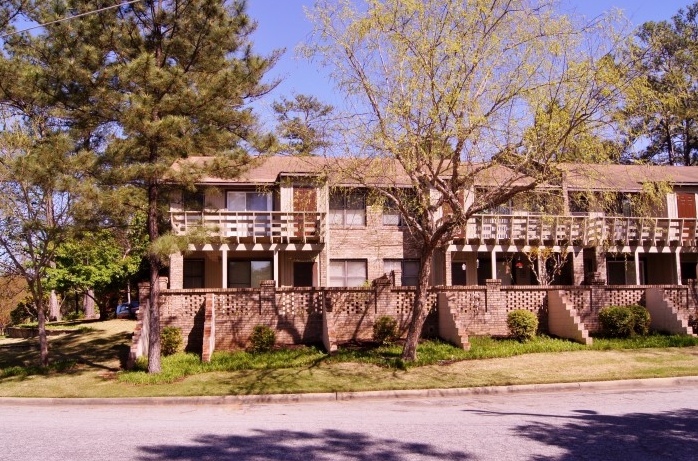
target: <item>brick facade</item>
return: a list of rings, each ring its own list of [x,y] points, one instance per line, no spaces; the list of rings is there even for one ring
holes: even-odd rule
[[[263,281],[260,289],[162,290],[160,299],[161,325],[178,327],[182,332],[186,350],[199,353],[208,360],[214,350],[233,350],[246,348],[255,325],[267,325],[276,331],[278,345],[324,344],[327,350],[335,350],[337,345],[352,341],[371,341],[373,324],[383,315],[397,319],[401,335],[406,333],[415,292],[412,288],[394,286],[389,276],[376,280],[371,288],[275,288],[273,281]],[[422,333],[426,337],[454,338],[453,324],[457,327],[464,346],[468,335],[504,336],[508,334],[506,323],[508,312],[522,308],[536,313],[540,321],[539,332],[548,333],[548,298],[552,292],[559,293],[569,305],[570,316],[577,316],[586,331],[599,331],[598,313],[604,306],[632,303],[645,305],[647,290],[660,290],[666,305],[679,306],[677,316],[686,321],[696,318],[697,310],[696,284],[694,280],[687,286],[606,286],[597,278],[590,286],[521,287],[503,286],[500,280],[487,280],[486,286],[435,287],[430,290],[428,301],[430,311]],[[142,307],[131,353],[131,364],[138,356],[147,354],[147,329],[147,284],[139,287]],[[440,322],[439,315],[450,315],[456,323]],[[440,333],[448,324],[451,331]]]

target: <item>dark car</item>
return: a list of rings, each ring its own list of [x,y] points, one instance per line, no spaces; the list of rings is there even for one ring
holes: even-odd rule
[[[119,304],[116,308],[115,314],[116,318],[136,318],[139,307],[139,302],[135,301],[130,302],[132,303],[123,303]]]

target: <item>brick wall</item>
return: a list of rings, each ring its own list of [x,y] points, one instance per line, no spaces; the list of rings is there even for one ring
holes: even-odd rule
[[[260,289],[212,289],[162,290],[160,301],[162,327],[173,326],[181,328],[186,350],[210,355],[213,350],[234,350],[246,347],[255,325],[267,325],[277,331],[277,344],[320,344],[331,332],[332,344],[371,339],[373,325],[377,318],[386,315],[396,318],[403,338],[408,327],[415,290],[409,287],[395,287],[389,278],[380,278],[371,287],[353,288],[275,288],[273,281],[264,281]],[[547,292],[552,289],[564,292],[588,331],[599,331],[598,313],[603,307],[615,304],[644,303],[647,288],[662,288],[665,297],[674,303],[684,317],[696,317],[695,281],[688,286],[606,286],[598,279],[589,286],[522,287],[502,286],[500,280],[487,280],[486,286],[432,287],[428,298],[429,312],[422,334],[428,337],[438,336],[438,299],[446,303],[467,335],[507,335],[506,318],[510,310],[523,309],[536,313],[541,320],[540,331],[547,334]],[[133,356],[147,354],[146,339],[140,337],[137,348],[134,338]],[[208,342],[204,351],[205,329],[215,336],[215,341]],[[147,303],[147,290],[139,286],[143,300]],[[145,317],[145,308],[139,314],[139,328]]]

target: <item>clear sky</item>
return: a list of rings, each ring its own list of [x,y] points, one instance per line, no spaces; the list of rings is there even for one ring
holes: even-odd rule
[[[314,95],[324,102],[340,106],[342,101],[334,93],[332,84],[323,70],[319,69],[317,65],[296,56],[295,48],[308,37],[312,27],[304,14],[304,7],[311,8],[314,0],[248,0],[248,12],[258,23],[258,28],[253,37],[255,50],[260,53],[267,53],[272,50],[285,48],[286,52],[270,74],[271,78],[282,78],[283,82],[270,96],[256,105],[262,118],[268,121],[273,118],[269,107],[272,101],[278,99],[282,96],[289,97],[295,93]],[[562,0],[561,6],[589,18],[593,18],[613,8],[619,8],[633,25],[638,26],[644,22],[667,20],[692,2],[681,0]]]

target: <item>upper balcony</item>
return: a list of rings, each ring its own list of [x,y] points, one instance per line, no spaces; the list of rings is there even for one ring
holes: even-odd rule
[[[655,246],[667,245],[696,247],[698,243],[696,235],[698,220],[686,218],[611,217],[607,216],[551,216],[529,215],[477,215],[469,221],[464,232],[459,233],[454,240],[467,243],[541,245],[571,244],[585,246],[596,246],[604,244],[617,245],[646,245]]]
[[[324,230],[325,213],[315,212],[244,211],[238,211],[216,210],[217,211],[170,211],[171,224],[175,235],[182,235],[203,229],[211,235],[228,239],[235,243],[324,243]]]

